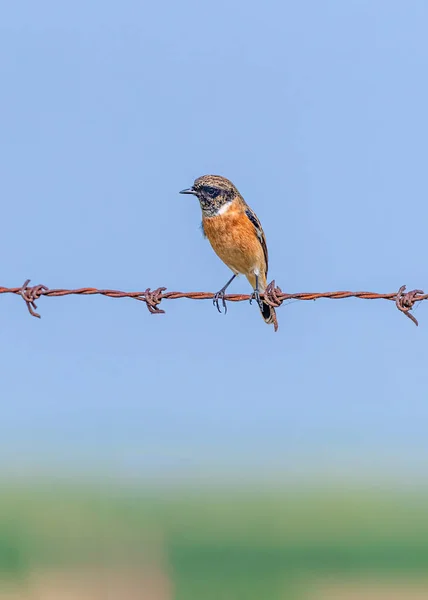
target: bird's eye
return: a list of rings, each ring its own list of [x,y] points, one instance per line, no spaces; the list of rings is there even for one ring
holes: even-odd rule
[[[206,186],[205,188],[205,192],[212,198],[213,198],[217,197],[220,193],[220,191],[219,189],[214,187]]]

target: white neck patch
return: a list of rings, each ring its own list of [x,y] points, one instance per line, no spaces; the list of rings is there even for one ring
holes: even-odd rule
[[[220,207],[216,214],[216,217],[225,213],[230,209],[232,202],[230,201],[228,201]]]

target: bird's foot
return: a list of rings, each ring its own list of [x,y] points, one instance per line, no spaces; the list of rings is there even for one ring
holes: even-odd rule
[[[225,288],[223,288],[215,294],[213,298],[213,304],[217,309],[220,314],[222,311],[219,305],[219,301],[221,300],[223,308],[224,308],[224,314],[228,313],[227,312],[227,305],[225,299]]]
[[[263,303],[261,299],[259,291],[257,289],[252,292],[251,296],[249,301],[251,305],[253,303],[251,302],[255,299],[261,311],[263,308]]]

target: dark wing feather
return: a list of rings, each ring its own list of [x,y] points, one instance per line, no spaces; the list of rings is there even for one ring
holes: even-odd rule
[[[245,212],[246,216],[247,216],[254,226],[256,231],[257,236],[262,246],[264,254],[266,265],[266,276],[268,271],[268,253],[265,236],[260,222],[258,218],[252,209],[247,205]]]

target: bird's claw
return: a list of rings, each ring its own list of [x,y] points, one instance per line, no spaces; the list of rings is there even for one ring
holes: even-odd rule
[[[252,304],[253,299],[255,299],[260,309],[261,311],[263,307],[263,303],[260,297],[260,294],[258,290],[254,290],[249,300],[250,304]]]
[[[217,309],[220,314],[222,312],[219,305],[219,300],[223,301],[222,302],[222,305],[224,309],[224,314],[228,313],[227,312],[227,305],[225,299],[225,291],[226,290],[222,289],[214,295],[213,302],[213,304]]]

